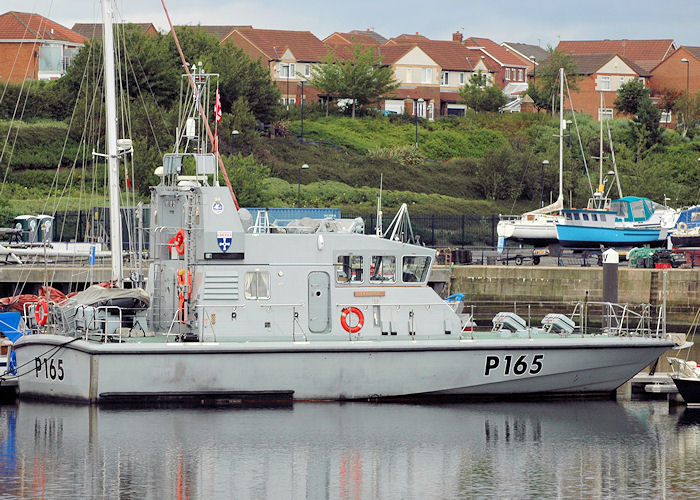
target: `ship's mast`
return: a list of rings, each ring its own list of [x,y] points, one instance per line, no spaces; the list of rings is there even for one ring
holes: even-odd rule
[[[120,213],[119,168],[117,142],[117,122],[113,31],[112,22],[113,5],[111,0],[102,0],[104,51],[104,79],[107,153],[110,208],[110,237],[112,272],[111,278],[120,288],[123,284],[122,257],[121,218]]]

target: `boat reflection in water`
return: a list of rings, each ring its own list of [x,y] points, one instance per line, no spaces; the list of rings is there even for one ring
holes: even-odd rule
[[[543,497],[656,497],[700,494],[698,481],[686,481],[688,472],[698,478],[697,427],[674,428],[675,417],[660,403],[630,403],[627,407],[611,401],[553,403],[503,403],[437,406],[349,404],[299,404],[287,409],[181,409],[129,411],[85,406],[48,405],[26,402],[0,408],[0,479],[5,493],[22,497],[75,497],[114,496],[179,498],[451,498],[460,496]]]

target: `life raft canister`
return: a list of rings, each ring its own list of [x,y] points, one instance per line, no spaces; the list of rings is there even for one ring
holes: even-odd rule
[[[350,333],[355,333],[359,332],[362,328],[364,323],[364,317],[362,312],[357,307],[351,306],[353,307],[344,308],[341,312],[340,322],[343,329]],[[358,321],[356,325],[351,327],[347,321],[347,316],[351,313],[357,317]]]
[[[42,298],[36,303],[35,308],[35,319],[38,325],[43,326],[46,324],[48,317],[48,305],[45,299]]]

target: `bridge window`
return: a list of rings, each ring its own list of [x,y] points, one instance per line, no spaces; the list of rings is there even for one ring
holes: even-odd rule
[[[402,277],[403,282],[424,282],[427,278],[428,272],[430,265],[430,257],[426,256],[406,256],[403,258]]]
[[[381,283],[396,282],[396,258],[393,256],[372,256],[370,268],[370,283]]]
[[[336,265],[336,282],[341,283],[361,283],[363,280],[363,257],[356,255],[339,255]]]

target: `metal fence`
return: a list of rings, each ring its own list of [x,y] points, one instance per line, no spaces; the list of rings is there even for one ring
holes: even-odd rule
[[[463,214],[459,215],[411,214],[410,219],[414,235],[418,237],[420,243],[433,247],[494,247],[497,241],[496,228],[499,219],[498,215],[488,215],[484,216]],[[365,232],[371,234],[375,232],[376,224],[376,214],[349,214],[342,214],[346,218],[362,217],[365,222]],[[384,229],[391,221],[391,216],[385,215],[383,219]]]

